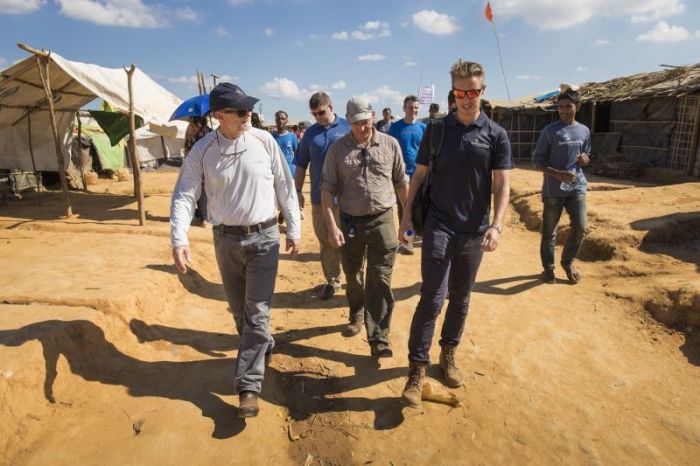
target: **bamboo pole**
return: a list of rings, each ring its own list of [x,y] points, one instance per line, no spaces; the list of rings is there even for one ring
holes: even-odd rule
[[[29,150],[34,172],[35,178],[36,183],[37,181],[37,191],[41,193],[41,183],[42,185],[41,175],[38,173],[35,161],[32,139],[31,118],[30,119],[31,112],[28,112],[27,115],[28,139]]]
[[[60,180],[62,188],[65,213],[67,218],[71,218],[73,214],[67,182],[65,162],[61,148],[55,116],[53,96],[50,85],[50,76],[49,72],[50,56],[50,52],[47,53],[37,50],[33,52],[36,57],[38,70],[45,92],[49,107],[49,114],[55,146]]]
[[[78,133],[77,137],[78,143],[78,155],[79,167],[81,176],[81,180],[83,184],[83,191],[88,192],[87,186],[87,182],[84,168],[83,164],[82,147],[82,126],[79,111],[76,111],[75,114],[77,120],[78,126]]]
[[[145,221],[144,200],[140,170],[140,166],[136,152],[135,141],[135,126],[134,103],[133,96],[132,77],[136,66],[132,64],[130,69],[123,68],[127,74],[128,81],[129,101],[129,150],[131,157],[134,180],[134,194],[138,201],[139,223],[141,226],[145,225]]]

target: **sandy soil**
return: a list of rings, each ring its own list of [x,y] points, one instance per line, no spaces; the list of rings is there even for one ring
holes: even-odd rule
[[[395,358],[378,362],[370,357],[364,337],[343,338],[339,332],[348,316],[344,295],[324,303],[315,297],[322,274],[310,221],[304,221],[303,255],[297,261],[283,254],[275,295],[272,328],[278,343],[267,373],[259,417],[246,422],[236,419],[237,399],[232,388],[232,367],[238,342],[214,260],[210,228],[191,229],[194,258],[192,273],[178,277],[171,262],[168,235],[169,196],[177,173],[145,173],[147,225],[139,228],[130,183],[103,180],[88,193],[71,193],[76,218],[62,220],[60,196],[44,195],[0,206],[0,416],[0,464],[276,464],[697,464],[700,457],[700,298],[700,182],[656,171],[637,183],[593,179],[589,195],[590,233],[584,244],[580,268],[585,278],[576,286],[567,285],[560,270],[558,284],[546,285],[539,281],[539,174],[521,168],[513,172],[513,205],[499,251],[486,256],[481,269],[458,361],[468,378],[465,387],[451,391],[462,401],[459,407],[426,402],[420,410],[404,408],[399,399],[405,379],[408,329],[420,288],[419,256],[398,256],[393,282],[396,298],[392,332]],[[432,381],[439,390],[448,391],[436,378]]]

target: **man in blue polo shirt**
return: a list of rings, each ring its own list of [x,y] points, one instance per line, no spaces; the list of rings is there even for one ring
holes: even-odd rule
[[[586,126],[576,121],[575,116],[580,107],[580,93],[569,89],[558,95],[557,104],[560,121],[550,124],[543,130],[533,153],[533,162],[536,168],[544,173],[542,192],[543,208],[542,232],[540,252],[543,269],[542,278],[546,283],[555,283],[554,258],[557,228],[563,209],[568,212],[571,222],[571,230],[564,248],[561,260],[561,264],[571,284],[576,284],[582,277],[573,264],[586,232],[586,200],[587,182],[582,169],[588,164],[591,145],[590,131]]]
[[[296,167],[295,174],[295,182],[300,208],[304,209],[305,199],[302,193],[307,168],[311,163],[311,198],[313,227],[320,246],[320,256],[323,272],[327,282],[321,293],[321,298],[325,300],[332,298],[340,288],[340,251],[328,242],[328,233],[322,209],[320,188],[322,181],[322,171],[327,151],[332,144],[350,131],[350,126],[346,120],[336,115],[333,111],[333,106],[329,96],[323,92],[317,92],[311,96],[309,103],[310,111],[316,122],[305,131],[295,155],[294,163]],[[339,214],[337,204],[334,208],[334,214],[339,224]]]
[[[456,100],[456,111],[446,116],[440,125],[430,125],[421,144],[400,228],[400,239],[406,230],[413,228],[411,206],[418,190],[426,179],[429,163],[431,132],[444,129],[443,142],[435,157],[429,188],[431,204],[428,210],[423,239],[421,266],[422,281],[421,296],[412,320],[409,341],[409,376],[402,397],[409,406],[420,406],[423,385],[429,363],[429,353],[437,319],[445,299],[449,294],[449,300],[439,342],[441,349],[439,365],[445,384],[452,388],[463,384],[463,376],[455,364],[455,350],[460,342],[466,320],[471,292],[483,254],[497,249],[502,229],[502,224],[509,201],[509,170],[513,168],[510,142],[504,129],[489,119],[481,109],[481,97],[485,89],[483,69],[480,64],[459,59],[451,68],[452,87]],[[494,218],[490,222],[490,208],[493,192]]]

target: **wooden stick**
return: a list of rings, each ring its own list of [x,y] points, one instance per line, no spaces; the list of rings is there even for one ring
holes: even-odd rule
[[[134,105],[132,81],[132,77],[136,66],[132,64],[129,70],[124,68],[127,74],[129,95],[129,151],[131,156],[132,166],[134,177],[134,194],[138,201],[139,223],[141,226],[145,225],[144,196],[143,197],[142,183],[140,173],[140,166],[136,152],[135,135],[135,124]]]
[[[78,124],[78,133],[77,137],[78,143],[78,155],[79,167],[81,176],[81,180],[83,184],[83,191],[88,192],[87,186],[87,182],[84,168],[83,164],[82,147],[82,126],[79,112],[78,110],[75,114]]]
[[[35,161],[32,139],[31,120],[30,116],[31,112],[28,112],[27,115],[28,137],[29,150],[34,172],[35,180],[37,183],[37,191],[41,193],[41,175],[38,173]]]
[[[37,65],[42,84],[45,92],[49,107],[49,114],[55,146],[60,180],[62,188],[65,213],[67,218],[72,218],[72,208],[68,189],[65,163],[60,143],[57,126],[55,118],[53,97],[50,85],[49,65],[50,63],[50,52],[42,54],[36,54]]]

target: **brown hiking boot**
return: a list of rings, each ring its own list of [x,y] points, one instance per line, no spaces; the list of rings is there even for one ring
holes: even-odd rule
[[[239,418],[257,417],[259,411],[257,397],[258,399],[258,394],[252,391],[246,391],[242,391],[239,395]]]
[[[422,388],[426,378],[427,367],[426,363],[411,361],[409,365],[409,375],[402,396],[402,398],[406,404],[412,407],[420,407],[422,398]]]
[[[455,388],[459,387],[463,384],[464,378],[462,374],[455,364],[455,356],[456,346],[449,345],[445,345],[441,347],[439,366],[442,372],[444,382],[448,387]]]

